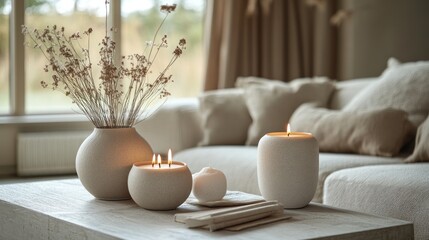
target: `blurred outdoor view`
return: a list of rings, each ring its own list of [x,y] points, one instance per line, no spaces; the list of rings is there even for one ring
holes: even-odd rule
[[[187,38],[187,49],[174,65],[170,72],[173,76],[174,82],[168,89],[174,98],[196,96],[201,91],[202,85],[203,51],[202,47],[203,19],[205,4],[205,0],[172,0],[168,4],[176,3],[179,7],[168,18],[158,36],[168,35],[168,41],[169,45],[158,58],[155,66],[161,67],[169,60],[174,49],[180,38]],[[25,24],[32,28],[43,28],[50,25],[64,26],[67,33],[82,32],[90,27],[94,30],[90,39],[90,51],[94,74],[98,76],[99,70],[96,65],[99,59],[98,52],[99,48],[98,44],[105,35],[105,9],[104,0],[26,0]],[[151,41],[156,30],[165,15],[158,10],[163,1],[153,0],[121,0],[122,13],[121,40],[122,55],[137,53],[143,53],[147,41]],[[30,48],[26,48],[25,56],[26,78],[26,113],[60,113],[78,111],[77,107],[73,106],[70,99],[59,92],[48,89],[43,89],[40,85],[40,81],[44,80],[50,83],[50,75],[42,70],[46,61],[40,51]],[[8,0],[0,0],[6,3],[1,6],[0,40],[0,110],[9,104],[3,100],[7,97],[7,66],[4,70],[4,63],[8,62],[7,58],[8,46],[3,42],[8,39],[7,22],[2,20],[8,18],[6,13]],[[80,42],[86,48],[87,41]],[[158,73],[154,70],[152,76],[156,77]]]
[[[9,15],[11,7],[10,1],[0,0],[0,114],[4,114],[10,112],[10,106],[9,97],[10,99],[9,90],[9,30],[8,25],[9,27]]]

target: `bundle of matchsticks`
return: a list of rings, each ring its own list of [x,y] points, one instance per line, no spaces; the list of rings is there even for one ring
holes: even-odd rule
[[[207,228],[211,231],[215,231],[223,229],[234,231],[239,231],[248,228],[257,226],[290,218],[290,216],[284,214],[283,206],[276,201],[268,201],[264,202],[258,203],[237,207],[225,208],[213,210],[202,211],[187,213],[181,213],[175,214],[175,221],[178,222],[185,223],[188,228]]]

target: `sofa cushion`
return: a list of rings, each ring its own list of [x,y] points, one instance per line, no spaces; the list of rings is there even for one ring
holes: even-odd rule
[[[335,172],[328,177],[325,182],[324,197],[324,204],[366,213],[396,218],[413,222],[414,224],[415,239],[429,239],[429,229],[428,225],[429,219],[429,163],[420,163],[418,164],[410,164],[374,166],[369,166],[343,170]]]
[[[389,108],[358,111],[351,112],[347,111],[330,110],[325,108],[318,108],[311,104],[303,104],[295,111],[290,120],[291,125],[294,131],[309,132],[315,136],[319,143],[320,151],[333,152],[352,152],[364,154],[383,156],[392,156],[398,154],[403,144],[407,142],[414,131],[413,125],[409,121],[407,117],[407,113],[401,110],[393,109]]]
[[[424,122],[420,125],[417,131],[416,142],[416,144],[413,153],[404,161],[409,162],[429,162],[429,114],[428,116]]]
[[[334,88],[333,83],[326,79],[311,80],[303,79],[305,80],[294,81],[289,84],[274,84],[266,85],[256,84],[248,85],[245,89],[245,101],[253,121],[249,129],[246,145],[257,145],[261,137],[269,132],[284,131],[287,123],[293,112],[303,103],[311,101],[318,102],[322,107],[326,105]]]
[[[327,108],[331,109],[338,110],[343,108],[360,92],[371,84],[375,82],[378,78],[364,78],[360,79],[357,79],[335,82],[335,89],[331,97]]]
[[[175,152],[188,148],[195,147],[202,138],[202,134],[201,119],[198,108],[199,103],[196,98],[180,99],[169,100],[147,119],[136,124],[135,128],[148,142],[151,146],[153,151],[157,153],[166,154],[170,148]]]
[[[193,173],[199,172],[203,167],[212,167],[221,170],[225,175],[227,179],[227,189],[241,191],[254,194],[260,194],[257,181],[256,162],[257,148],[253,146],[206,146],[204,147],[200,147],[192,148],[176,153],[174,157],[175,160],[187,163],[190,170]]]
[[[343,169],[354,168],[363,166],[374,165],[382,165],[399,164],[403,163],[403,156],[391,157],[383,157],[366,155],[350,154],[328,153],[320,153],[319,158],[319,180],[315,195],[313,199],[314,202],[322,202],[324,193],[324,187],[325,181],[329,175],[335,172]]]
[[[400,64],[397,60],[390,59],[389,66],[383,73],[378,80],[362,91],[344,108],[344,110],[351,111],[365,110],[374,108],[389,107],[400,109],[409,113],[409,118],[417,128],[422,123],[426,117],[429,111],[429,61],[425,62],[416,62]]]
[[[281,84],[279,85],[285,84],[285,82],[278,80],[267,79],[265,78],[253,76],[245,76],[247,77],[239,76],[241,77],[237,77],[237,79],[235,83],[235,87],[240,88],[244,88],[251,85],[264,85],[277,84]]]
[[[175,161],[181,161],[187,163],[192,173],[198,172],[205,167],[212,167],[223,171],[227,178],[227,184],[228,190],[234,190],[246,192],[254,194],[260,194],[257,179],[257,147],[253,146],[208,146],[192,148],[176,153],[174,157]],[[315,195],[312,201],[318,202],[322,202],[323,194],[323,187],[325,179],[332,173],[342,169],[351,168],[369,165],[386,164],[393,164],[402,163],[402,157],[390,158],[352,154],[319,153],[319,180]]]
[[[244,89],[221,89],[223,90],[207,91],[199,97],[200,111],[202,119],[203,133],[203,138],[199,145],[243,145],[247,138],[247,133],[249,126],[251,123],[251,118],[248,111],[243,97],[244,93]]]
[[[349,103],[351,99],[355,97],[358,93],[370,85],[370,84],[375,82],[379,78],[362,78],[358,79],[348,80],[343,81],[335,82],[335,89],[332,94],[329,101],[328,108],[331,109],[341,109]],[[238,88],[244,88],[250,85],[256,85],[279,84],[284,84],[286,83],[279,80],[272,80],[259,77],[249,76],[247,77],[238,77],[235,86]],[[289,83],[293,84],[305,81],[319,81],[325,78],[323,77],[316,77],[312,78],[299,78],[294,80]]]

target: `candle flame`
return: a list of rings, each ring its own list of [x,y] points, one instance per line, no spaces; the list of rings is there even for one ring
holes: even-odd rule
[[[169,167],[171,167],[172,161],[172,154],[171,149],[169,149],[168,154],[168,163]]]
[[[289,136],[291,132],[291,128],[289,122],[287,125],[287,131],[286,131],[288,136]]]
[[[152,167],[154,167],[154,165],[156,162],[156,158],[155,154],[153,154],[152,161]]]
[[[161,162],[162,162],[160,154],[158,154],[157,161],[157,162],[159,166],[160,169],[161,167]]]

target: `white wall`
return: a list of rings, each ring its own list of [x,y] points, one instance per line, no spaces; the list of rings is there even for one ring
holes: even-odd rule
[[[344,9],[352,10],[352,15],[344,23],[340,28],[339,40],[340,46],[339,57],[340,71],[339,75],[341,79],[349,79],[361,77],[379,76],[385,68],[388,57],[394,57],[403,62],[422,60],[429,60],[429,1],[425,0],[340,0],[340,6]]]

